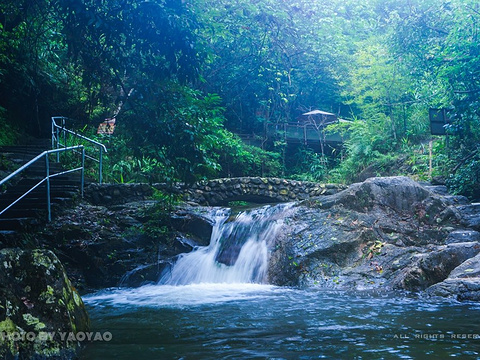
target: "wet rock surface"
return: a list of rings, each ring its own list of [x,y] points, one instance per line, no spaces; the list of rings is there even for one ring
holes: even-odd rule
[[[283,226],[271,248],[268,279],[271,284],[293,286],[315,286],[351,290],[371,289],[421,291],[433,296],[447,296],[463,301],[480,301],[480,204],[468,204],[466,197],[447,195],[443,187],[420,184],[405,177],[371,178],[342,190],[341,187],[316,189],[303,201],[296,203],[283,218]],[[102,288],[121,286],[135,286],[157,282],[163,271],[169,268],[179,254],[192,251],[195,247],[208,245],[214,223],[214,212],[219,209],[188,202],[183,203],[160,221],[156,213],[156,201],[151,200],[151,187],[140,184],[135,186],[105,185],[97,189],[100,194],[91,193],[74,208],[67,209],[40,233],[24,235],[13,242],[28,248],[44,248],[53,250],[25,250],[6,248],[0,250],[0,296],[4,302],[0,307],[0,331],[38,331],[42,329],[65,332],[85,331],[88,327],[88,318],[80,298],[70,282],[82,293]],[[4,342],[0,347],[0,356],[15,358],[73,358],[79,343],[29,342],[26,346]],[[267,185],[262,179],[252,180],[260,186]],[[229,265],[226,260],[219,259],[222,264]]]
[[[412,291],[426,291],[430,294],[455,297],[461,300],[476,300],[480,298],[478,274],[476,270],[480,248],[479,235],[472,220],[476,215],[463,197],[442,195],[405,177],[371,178],[362,183],[354,184],[347,189],[334,195],[321,197],[301,203],[289,220],[282,237],[278,239],[270,266],[270,280],[278,285],[315,286],[344,289],[400,289]],[[468,267],[470,276],[459,276],[463,267]]]
[[[67,359],[74,358],[80,345],[75,335],[89,330],[89,320],[83,303],[77,292],[72,286],[59,259],[50,251],[41,250],[1,249],[0,254],[0,297],[1,301],[0,312],[0,359]]]
[[[478,300],[480,296],[477,287],[479,279],[476,269],[480,245],[480,233],[476,222],[478,205],[469,203],[465,197],[448,195],[436,186],[418,183],[406,177],[371,178],[340,191],[341,186],[296,204],[285,218],[283,228],[271,249],[268,277],[272,284],[295,286],[318,286],[343,289],[400,289],[412,291],[426,291],[430,294],[456,297],[462,300]],[[155,220],[155,201],[149,199],[150,187],[134,184],[123,187],[119,185],[104,185],[98,187],[99,195],[90,194],[82,203],[59,216],[40,234],[36,234],[37,243],[54,250],[64,264],[73,283],[83,292],[114,286],[135,286],[157,282],[163,271],[169,268],[179,254],[192,251],[195,247],[208,245],[212,230],[214,208],[186,202],[161,221]],[[252,178],[250,181],[265,185],[264,180]],[[461,273],[466,264],[468,271]]]
[[[163,221],[158,220],[155,214],[155,200],[144,200],[122,203],[115,201],[106,206],[93,205],[85,202],[57,217],[54,222],[48,225],[40,235],[44,244],[49,247],[53,248],[67,268],[69,276],[82,293],[102,288],[120,286],[138,286],[148,283],[156,283],[164,268],[170,265],[178,254],[189,252],[196,246],[208,245],[213,222],[208,215],[209,209],[185,206],[174,211],[168,219]]]

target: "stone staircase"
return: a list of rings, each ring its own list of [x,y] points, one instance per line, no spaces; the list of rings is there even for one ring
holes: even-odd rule
[[[15,205],[0,216],[0,242],[7,242],[18,234],[31,229],[46,222],[47,218],[47,196],[46,183],[43,183]],[[27,145],[15,146],[6,146],[0,147],[0,181],[16,169],[50,148],[50,142],[46,140],[37,140]],[[46,163],[40,159],[24,172],[8,182],[6,188],[0,189],[0,211],[6,207],[44,178],[46,174]],[[59,208],[72,202],[79,193],[80,185],[80,175],[75,173],[55,177],[51,179],[50,189],[51,193],[51,208],[54,213]],[[54,174],[63,171],[62,165],[50,160],[50,173]]]

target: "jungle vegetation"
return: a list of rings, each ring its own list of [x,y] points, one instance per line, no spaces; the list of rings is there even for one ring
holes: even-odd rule
[[[365,175],[409,175],[421,180],[443,175],[452,190],[475,198],[480,197],[480,41],[480,4],[475,0],[259,0],[251,1],[229,0],[3,0],[0,7],[0,144],[16,143],[28,136],[49,137],[51,116],[62,115],[79,120],[82,131],[105,142],[109,149],[109,165],[106,177],[110,182],[147,181],[192,181],[225,176],[281,176],[312,181],[353,182]],[[294,121],[299,114],[314,109],[328,111],[350,121],[333,126],[347,136],[344,145],[322,154],[313,148],[264,139],[264,130],[267,123],[279,124]],[[450,121],[447,127],[448,136],[430,135],[428,112],[430,108],[446,109]],[[113,136],[96,135],[97,124],[114,116],[118,124]],[[246,144],[240,135],[248,135],[257,141]]]

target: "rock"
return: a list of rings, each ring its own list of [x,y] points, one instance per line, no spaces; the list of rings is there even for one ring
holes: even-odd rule
[[[444,185],[446,184],[446,180],[444,176],[433,176],[431,180],[431,184],[435,186],[436,185]]]
[[[480,244],[476,242],[471,243],[455,243],[440,247],[431,252],[420,257],[408,268],[401,272],[400,276],[396,281],[395,287],[413,291],[423,290],[432,285],[440,282],[446,279],[454,269],[465,261],[477,255],[480,251]]]
[[[362,183],[353,184],[346,190],[339,193],[336,201],[353,210],[360,211],[366,211],[371,210],[376,205],[390,208],[398,212],[406,211],[410,211],[413,204],[421,202],[430,196],[432,193],[409,178],[405,177],[388,177],[384,178],[370,178]]]
[[[480,242],[480,234],[478,231],[472,230],[453,230],[448,236],[446,240],[446,244],[456,243],[469,242]]]
[[[303,202],[286,221],[289,225],[278,238],[269,271],[269,280],[279,285],[322,286],[346,289],[367,288],[395,288],[420,290],[445,279],[454,268],[479,252],[476,241],[466,243],[453,242],[455,230],[460,226],[457,209],[443,196],[432,192],[410,179],[403,177],[388,178],[373,178],[351,186],[345,190],[330,196],[325,196]],[[452,243],[446,244],[448,234]],[[475,238],[472,232],[470,239]]]
[[[192,200],[198,203],[236,200],[249,201],[288,201],[305,197],[304,201],[298,203],[284,219],[284,224],[272,248],[268,276],[269,282],[278,285],[308,286],[312,285],[345,289],[405,289],[415,291],[438,288],[446,289],[449,282],[463,291],[464,297],[475,296],[476,267],[470,265],[465,269],[473,272],[471,277],[460,277],[455,271],[462,272],[461,265],[476,257],[479,252],[480,233],[475,228],[480,217],[480,204],[466,204],[466,198],[447,195],[405,177],[369,178],[346,188],[337,185],[306,183],[282,179],[244,178],[213,180],[197,183],[194,190],[188,190]],[[144,201],[106,206],[82,205],[50,226],[50,235],[69,267],[69,275],[86,283],[86,288],[116,286],[121,283],[130,287],[157,280],[160,270],[171,264],[179,253],[191,251],[196,245],[208,245],[218,208],[183,205],[164,221],[170,228],[167,236],[162,227],[164,223],[152,224],[149,207],[153,204]],[[243,243],[240,238],[234,251],[221,251],[216,260],[228,266],[234,262]],[[111,195],[111,189],[99,188],[100,195],[91,194],[93,200]],[[129,190],[117,189],[122,193],[130,194]],[[205,192],[207,186],[216,191]]]
[[[434,296],[448,297],[452,297],[460,301],[473,301],[480,302],[480,277],[475,278],[470,278],[466,279],[460,278],[449,278],[442,282],[434,285],[427,289],[427,294]]]
[[[445,196],[449,194],[447,187],[444,185],[428,185],[424,187],[432,192],[436,193],[440,195],[444,195]]]
[[[1,249],[0,254],[0,296],[2,303],[0,310],[0,332],[3,337],[0,343],[0,357],[6,359],[73,359],[80,345],[77,341],[67,341],[67,336],[62,340],[61,334],[75,334],[89,330],[89,320],[82,300],[68,279],[62,265],[58,259],[51,251],[42,250]],[[52,335],[48,341],[44,338],[47,334]]]
[[[457,267],[450,273],[449,278],[473,278],[480,277],[480,255],[476,255],[476,256],[467,260]]]
[[[428,294],[436,296],[453,297],[458,300],[463,301],[480,301],[480,253],[474,257],[470,258],[454,269],[444,281],[435,284],[427,289]]]
[[[119,282],[119,286],[132,287],[136,287],[141,286],[147,284],[155,284],[158,282],[160,275],[163,271],[170,264],[162,262],[163,263],[156,263],[150,264],[140,265],[132,270],[123,275]]]
[[[208,217],[208,211],[195,207],[187,206],[174,212],[171,219],[167,215],[163,220],[153,217],[155,201],[147,200],[107,206],[94,206],[84,202],[73,209],[67,210],[53,222],[47,225],[43,232],[35,236],[43,238],[43,244],[58,252],[58,256],[65,265],[71,280],[80,291],[87,292],[101,288],[119,286],[126,274],[147,265],[152,265],[150,269],[161,269],[161,265],[181,253],[188,252],[198,245],[208,245],[212,229],[213,219]],[[146,281],[152,281],[159,276],[160,272],[152,275],[149,271],[148,276],[143,273],[135,278],[146,276]],[[138,284],[140,280],[132,281]]]
[[[462,223],[465,227],[480,231],[480,203],[476,203],[468,205],[460,206],[458,208],[461,217]]]
[[[202,208],[196,207],[185,206],[178,209],[171,215],[172,225],[176,230],[185,234],[190,234],[197,240],[197,244],[204,246],[208,245],[210,241],[214,220],[211,213]]]

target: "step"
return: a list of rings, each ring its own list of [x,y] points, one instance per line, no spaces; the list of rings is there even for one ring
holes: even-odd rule
[[[51,185],[50,190],[50,197],[60,197],[73,196],[77,195],[80,191],[80,185],[58,186]],[[13,189],[16,191],[9,191],[1,195],[0,196],[0,203],[2,200],[7,201],[15,200],[19,198],[32,188],[20,188],[18,189]],[[34,197],[43,198],[47,198],[47,192],[46,187],[42,185],[29,192],[25,197],[28,198]]]
[[[68,191],[78,191],[81,186],[80,181],[71,182],[65,183],[53,181],[51,179],[50,183],[50,187],[51,191],[65,190]],[[32,181],[31,184],[27,184],[19,183],[15,186],[10,187],[4,194],[22,194],[32,189],[35,185],[39,184],[39,180],[35,181]],[[46,192],[47,184],[45,180],[44,182],[37,186],[33,191],[38,192]],[[0,198],[1,198],[3,194],[0,194]]]
[[[47,216],[47,205],[46,182],[44,182],[33,190],[25,197],[0,216],[0,242],[8,241],[15,242],[18,237],[18,233],[29,227],[43,223]],[[10,180],[0,194],[0,211],[8,206],[44,179],[46,172],[46,163],[44,158],[33,163],[23,172]],[[55,213],[59,208],[69,204],[79,195],[81,185],[80,172],[59,175],[50,179],[51,209]],[[13,146],[0,146],[0,152],[7,160],[20,167],[50,148],[51,144],[50,139],[39,139],[27,145]],[[49,173],[53,175],[66,171],[61,163],[57,163],[55,156],[50,156],[49,161]],[[72,168],[67,166],[67,170]]]
[[[43,209],[41,208],[47,209],[47,203],[46,198],[39,198],[23,199],[19,202],[13,206],[8,210],[23,209]],[[72,197],[51,197],[51,205],[57,204],[62,206],[70,204],[73,200]],[[4,210],[3,209],[11,204],[11,202],[5,203],[7,202],[0,202],[0,209]],[[8,212],[6,212],[1,217],[8,216]]]
[[[48,212],[47,211],[46,205],[41,208],[37,207],[29,208],[13,208],[13,207],[5,212],[4,214],[0,215],[0,219],[23,218],[36,218],[44,215]]]
[[[14,230],[0,230],[0,244],[2,244],[4,248],[5,247],[15,247],[18,240],[18,232]]]
[[[34,225],[38,223],[38,220],[33,218],[23,217],[21,218],[16,218],[0,219],[0,230],[7,231],[20,231],[24,230],[29,226]]]
[[[25,218],[44,218],[47,216],[48,212],[46,203],[42,204],[34,204],[36,205],[26,207],[18,206],[17,205],[9,209],[4,213],[0,215],[0,219]],[[51,211],[55,212],[64,205],[64,202],[57,202],[55,201],[51,203]]]
[[[81,182],[80,181],[80,177],[76,179],[71,177],[59,176],[58,177],[50,178],[50,182],[51,186],[74,186],[79,187]],[[44,178],[26,178],[21,180],[17,183],[15,187],[19,187],[26,188],[31,187],[35,185]]]

